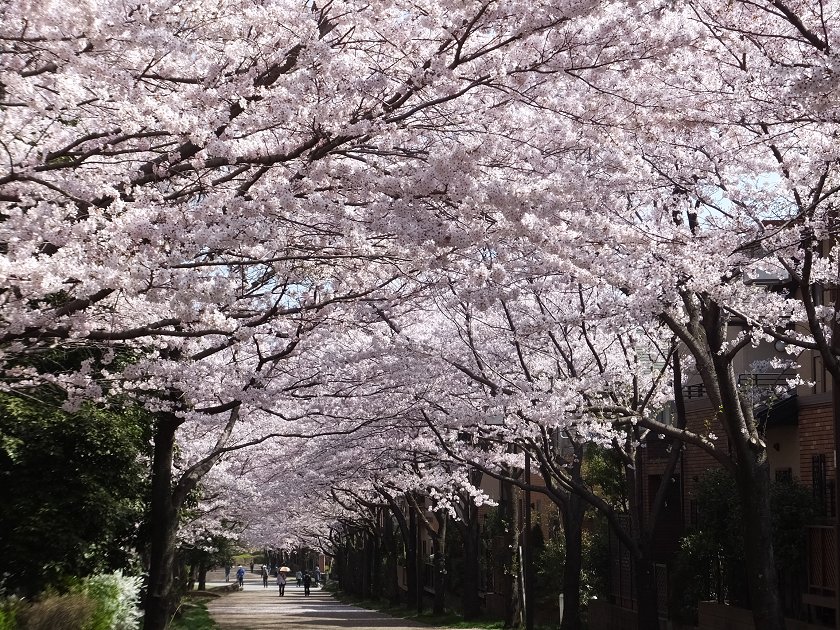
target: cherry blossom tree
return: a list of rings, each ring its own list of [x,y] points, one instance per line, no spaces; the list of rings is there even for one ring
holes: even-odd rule
[[[460,198],[473,185],[467,168],[458,177],[448,165],[472,106],[455,104],[492,89],[509,65],[508,49],[519,46],[514,69],[525,71],[543,62],[544,52],[530,40],[569,18],[551,3],[522,10],[493,3],[424,3],[408,12],[397,3],[223,3],[210,6],[203,2],[132,4],[89,2],[70,10],[47,0],[4,6],[0,37],[4,43],[0,96],[5,170],[0,175],[4,282],[2,340],[6,372],[20,388],[40,376],[28,361],[57,344],[84,344],[100,348],[104,361],[56,378],[73,395],[96,398],[117,390],[135,394],[158,414],[153,482],[153,545],[146,628],[163,628],[171,596],[171,563],[177,511],[187,494],[228,448],[236,426],[253,411],[248,400],[307,333],[321,324],[335,304],[372,296],[402,273],[403,257],[389,248],[401,214],[436,210],[435,196]],[[218,416],[214,445],[186,469],[172,492],[172,455],[177,431],[186,420],[212,424]],[[109,368],[112,347],[134,357],[124,369]]]
[[[486,261],[488,273],[483,284],[457,283],[452,276],[436,297],[437,318],[427,317],[423,326],[416,323],[410,310],[404,320],[398,309],[381,315],[398,335],[411,339],[416,361],[426,364],[423,374],[449,374],[436,381],[444,386],[427,389],[423,383],[415,395],[424,401],[423,415],[447,456],[528,491],[544,493],[562,509],[567,553],[564,580],[567,602],[563,628],[578,628],[582,524],[586,503],[603,512],[624,544],[631,550],[638,585],[639,627],[646,627],[657,618],[657,598],[653,576],[652,542],[658,516],[669,484],[663,484],[656,493],[651,513],[640,499],[646,479],[638,475],[645,442],[651,434],[641,419],[656,415],[674,397],[670,363],[674,353],[672,335],[662,327],[644,330],[611,296],[611,290],[602,291],[550,277],[516,280],[510,273],[496,274],[496,258]],[[624,526],[618,514],[582,477],[583,446],[592,441],[616,450],[621,456],[632,524]],[[530,453],[545,483],[536,485],[525,477],[522,453]],[[670,479],[682,448],[675,443],[664,477]],[[432,319],[438,326],[427,330]]]
[[[749,529],[747,559],[756,624],[775,630],[785,627],[774,582],[766,449],[750,403],[738,390],[732,362],[748,344],[775,337],[820,351],[837,379],[836,308],[815,303],[812,289],[836,287],[836,66],[833,53],[837,9],[833,3],[639,0],[596,3],[569,0],[397,1],[249,2],[242,0],[130,3],[89,0],[70,9],[53,0],[29,0],[0,7],[0,275],[0,347],[5,387],[21,389],[49,379],[67,390],[69,408],[78,400],[128,394],[155,412],[154,537],[146,628],[163,628],[171,593],[171,564],[179,509],[186,497],[228,453],[287,437],[359,430],[352,418],[394,418],[392,413],[367,413],[349,393],[366,373],[376,374],[401,411],[408,409],[398,355],[431,356],[428,337],[391,353],[389,333],[379,333],[380,368],[359,360],[354,377],[336,383],[332,348],[351,322],[407,325],[394,309],[422,318],[430,311],[407,300],[448,276],[471,288],[470,303],[497,304],[498,294],[481,291],[491,273],[496,284],[546,277],[605,290],[595,320],[626,319],[624,331],[665,327],[678,338],[708,390],[722,434],[734,445],[730,456],[709,437],[659,423],[653,413],[665,392],[630,410],[639,427],[708,449],[736,477]],[[434,366],[462,374],[447,399],[459,422],[480,418],[492,382],[522,415],[533,414],[532,399],[543,385],[517,345],[503,344],[490,357],[515,369],[504,383],[452,355]],[[799,301],[771,298],[750,279],[781,264],[800,287]],[[89,348],[92,360],[58,374],[39,370],[39,359],[62,345]],[[586,424],[586,440],[616,438],[612,417]],[[518,339],[518,313],[495,327],[504,339]],[[196,438],[178,463],[173,455],[178,433]],[[545,413],[579,408],[578,399],[554,398]],[[519,441],[535,440],[528,422],[515,413]],[[623,382],[626,374],[598,373],[598,384]],[[809,324],[801,335],[788,329],[799,321]],[[733,333],[735,316],[750,325]]]

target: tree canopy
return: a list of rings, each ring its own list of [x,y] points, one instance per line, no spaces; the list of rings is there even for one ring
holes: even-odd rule
[[[735,477],[744,509],[749,583],[761,627],[782,628],[774,589],[766,444],[751,405],[738,390],[733,365],[746,347],[774,340],[819,353],[830,373],[840,379],[835,305],[824,302],[824,290],[837,288],[838,101],[834,44],[840,21],[834,1],[495,0],[445,1],[160,0],[141,4],[91,0],[69,8],[55,0],[30,0],[0,7],[0,369],[9,399],[47,381],[66,392],[65,413],[82,413],[115,398],[149,413],[153,442],[154,597],[164,598],[177,510],[201,483],[210,513],[244,513],[255,501],[290,516],[281,527],[253,523],[262,536],[329,535],[338,507],[313,526],[309,505],[338,504],[334,491],[365,501],[381,491],[426,489],[441,506],[469,485],[464,461],[482,457],[489,466],[522,467],[519,452],[470,451],[463,431],[545,453],[540,444],[555,433],[621,448],[627,463],[650,433],[704,448]],[[701,433],[660,421],[663,405],[677,395],[674,357],[702,382],[718,415]],[[96,358],[58,371],[39,369],[38,358],[56,348],[96,348]],[[788,283],[789,292],[767,292],[766,279]]]

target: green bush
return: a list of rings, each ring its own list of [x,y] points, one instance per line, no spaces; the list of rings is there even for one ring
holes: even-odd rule
[[[675,559],[672,575],[670,610],[673,620],[687,624],[696,623],[698,601],[710,599],[740,605],[748,605],[745,563],[743,552],[743,517],[735,485],[726,471],[716,470],[705,473],[697,487],[698,524],[682,539],[680,550]],[[807,488],[791,481],[771,483],[771,514],[776,565],[794,588],[804,579],[805,552],[804,537],[805,526],[812,522],[816,514],[814,500]]]
[[[113,574],[102,574],[79,580],[68,579],[70,586],[69,592],[60,594],[54,591],[49,591],[41,595],[40,599],[30,602],[13,597],[0,602],[0,630],[137,630],[141,614],[137,605],[142,579],[138,577],[127,577],[118,572]]]
[[[89,404],[72,413],[62,410],[62,398],[48,388],[41,388],[26,396],[0,391],[0,556],[7,560],[0,575],[0,590],[31,598],[38,596],[48,587],[64,593],[67,589],[67,576],[86,576],[113,569],[130,567],[142,542],[142,530],[136,526],[144,521],[149,475],[143,458],[148,448],[148,427],[152,424],[144,411],[116,404],[108,409]],[[33,562],[32,558],[42,558],[44,562]]]
[[[558,594],[562,592],[563,586],[563,569],[565,562],[565,540],[561,535],[549,539],[539,551],[536,556],[537,589],[540,596],[544,598],[551,597],[554,602]]]
[[[17,626],[16,621],[16,610],[11,606],[4,603],[0,605],[0,630],[16,630]]]
[[[138,607],[139,592],[142,580],[138,577],[124,576],[120,571],[112,574],[99,574],[85,579],[74,589],[88,597],[95,605],[93,616],[83,630],[134,630],[139,627],[140,613]]]

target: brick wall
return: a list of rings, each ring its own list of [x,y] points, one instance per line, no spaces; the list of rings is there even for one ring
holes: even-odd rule
[[[685,496],[683,507],[684,511],[684,522],[688,525],[693,524],[692,503],[696,498],[696,488],[700,479],[706,471],[720,469],[721,465],[711,454],[697,446],[689,445],[686,449],[682,468],[683,476],[683,485]],[[689,401],[686,405],[686,422],[688,430],[697,433],[705,434],[714,433],[716,438],[713,442],[716,447],[728,454],[728,442],[723,429],[715,418],[715,413],[707,398],[695,401]]]
[[[800,445],[799,470],[799,478],[801,483],[811,487],[815,497],[821,505],[821,512],[830,518],[836,514],[836,485],[835,470],[836,462],[834,445],[833,416],[830,394],[802,396],[799,417],[799,441]]]
[[[832,413],[830,397],[817,395],[800,398],[801,405],[799,419],[800,463],[799,478],[802,483],[809,486],[813,486],[812,469],[812,457],[820,454],[825,455],[827,479],[834,479],[834,438]]]
[[[798,431],[799,445],[798,469],[792,472],[802,484],[813,487],[814,456],[824,455],[825,477],[829,487],[834,483],[835,468],[833,423],[830,394],[799,396],[800,405]],[[707,470],[720,468],[720,464],[709,453],[698,447],[689,445],[686,449],[682,466],[684,498],[684,515],[686,526],[692,523],[692,502],[696,497],[697,482]],[[715,444],[728,453],[728,444],[722,428],[715,422],[713,411],[706,398],[687,402],[687,429],[694,432],[713,432],[717,437]],[[658,474],[664,466],[664,460],[649,457],[646,463],[648,474]]]

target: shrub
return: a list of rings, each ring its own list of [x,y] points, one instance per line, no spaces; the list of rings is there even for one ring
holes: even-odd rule
[[[19,612],[20,627],[25,630],[73,630],[86,629],[94,616],[96,603],[83,593],[71,593],[62,595],[52,595],[21,608]]]
[[[20,601],[16,599],[8,599],[0,601],[0,630],[16,630],[18,626],[16,622],[17,618],[17,614],[20,607]]]
[[[125,576],[119,571],[112,574],[100,574],[84,579],[76,589],[94,602],[95,608],[92,618],[83,630],[134,630],[139,627],[139,622],[141,615],[138,606],[139,594],[142,583],[142,578],[134,576]]]
[[[673,620],[687,624],[697,623],[697,601],[712,599],[737,605],[749,606],[743,550],[742,517],[739,497],[728,473],[722,469],[706,472],[697,487],[698,524],[683,538],[673,566],[670,607]],[[804,527],[815,518],[816,512],[813,497],[808,489],[792,481],[771,483],[771,512],[775,558],[782,585],[790,592],[803,592],[805,558]],[[793,616],[800,614],[794,601],[788,605],[787,614]]]
[[[14,598],[10,598],[0,601],[0,630],[137,630],[141,616],[138,606],[142,578],[125,576],[118,572],[113,574],[100,574],[80,580],[71,580],[70,592],[61,594],[50,591],[43,594],[39,600],[31,602]]]

